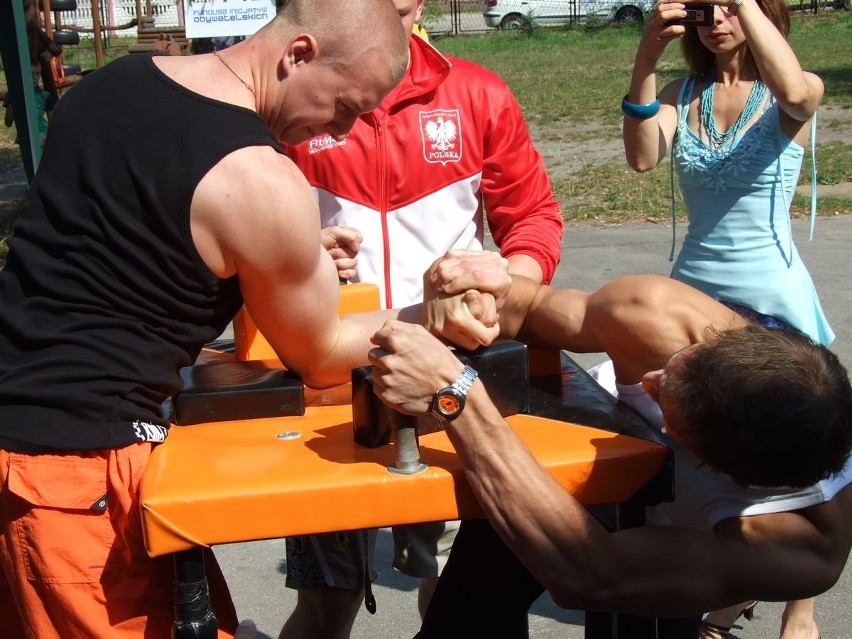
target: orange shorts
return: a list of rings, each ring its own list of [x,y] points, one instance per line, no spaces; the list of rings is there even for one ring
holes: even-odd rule
[[[0,576],[0,628],[7,639],[91,639],[158,638],[171,636],[174,606],[173,601],[174,564],[171,557],[150,558],[145,551],[138,498],[140,480],[151,452],[151,443],[142,443],[115,450],[32,455],[0,451],[0,560],[6,577]],[[232,637],[237,618],[226,585],[211,551],[204,556],[221,637]]]

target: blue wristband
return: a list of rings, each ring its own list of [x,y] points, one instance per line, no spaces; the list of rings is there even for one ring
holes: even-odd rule
[[[658,99],[651,103],[642,105],[636,104],[629,102],[626,94],[622,101],[621,108],[624,115],[634,119],[643,120],[651,118],[657,115],[660,107],[660,101]]]

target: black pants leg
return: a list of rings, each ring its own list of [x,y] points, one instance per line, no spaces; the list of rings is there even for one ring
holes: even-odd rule
[[[499,537],[486,519],[463,521],[422,625],[416,639],[443,639],[479,637],[498,637],[508,639],[526,639],[528,635],[527,613],[530,607],[545,590]]]
[[[463,521],[420,630],[414,639],[447,639],[481,637],[508,639],[528,639],[527,611],[544,591],[543,587],[502,541],[486,519]],[[649,626],[647,619],[630,615],[618,615],[616,636],[633,639],[697,639],[701,616],[679,619],[658,619]],[[586,637],[612,637],[612,617],[601,615],[586,628]]]

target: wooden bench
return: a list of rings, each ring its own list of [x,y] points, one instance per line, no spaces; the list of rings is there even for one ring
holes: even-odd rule
[[[169,38],[180,47],[182,54],[186,55],[191,53],[191,46],[190,41],[186,36],[185,27],[157,27],[154,23],[153,19],[143,18],[142,25],[137,28],[137,42],[127,48],[129,53],[146,53],[156,51],[156,46],[161,37]]]

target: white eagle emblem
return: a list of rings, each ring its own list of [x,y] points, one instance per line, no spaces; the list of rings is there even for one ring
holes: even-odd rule
[[[420,112],[421,133],[424,157],[427,162],[445,164],[449,162],[460,162],[462,154],[462,140],[461,119],[458,109],[439,109],[434,111]]]
[[[455,123],[451,120],[446,120],[442,117],[438,117],[436,120],[428,121],[425,126],[427,138],[432,142],[433,147],[441,151],[445,151],[454,148],[457,131]]]

